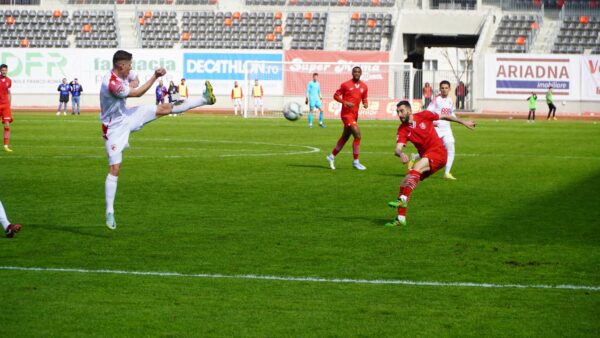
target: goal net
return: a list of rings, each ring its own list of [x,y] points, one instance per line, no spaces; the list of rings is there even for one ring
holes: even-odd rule
[[[297,102],[303,106],[304,114],[308,113],[309,106],[305,103],[308,83],[313,79],[313,74],[317,73],[321,91],[323,109],[325,118],[339,118],[342,105],[333,99],[334,94],[343,82],[350,80],[353,67],[360,66],[362,70],[361,80],[367,84],[369,106],[366,110],[362,105],[359,113],[361,119],[395,119],[395,104],[401,100],[408,100],[413,102],[414,90],[414,74],[410,63],[360,63],[276,62],[259,62],[249,61],[245,64],[243,84],[244,96],[242,104],[245,117],[255,117],[268,116],[273,117],[282,116],[282,109],[288,102]],[[262,98],[258,98],[262,90]]]

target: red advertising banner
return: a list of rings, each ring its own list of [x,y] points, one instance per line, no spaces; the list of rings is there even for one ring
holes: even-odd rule
[[[308,82],[312,80],[312,73],[319,73],[319,80],[323,99],[332,97],[335,92],[343,82],[350,80],[352,76],[351,72],[354,66],[361,66],[363,72],[361,78],[369,88],[369,97],[389,97],[388,92],[388,70],[389,66],[385,64],[367,64],[371,63],[389,63],[389,52],[364,52],[330,51],[296,50],[285,51],[285,61],[292,64],[286,64],[284,74],[284,95],[305,96]],[[307,62],[318,62],[323,64],[306,64]],[[324,64],[329,62],[335,64]]]
[[[396,105],[401,99],[374,98],[369,101],[369,108],[365,109],[361,106],[359,113],[359,121],[372,119],[381,120],[389,119],[394,120],[398,120],[396,109]],[[333,99],[324,98],[323,105],[324,114],[326,118],[340,118],[341,104]],[[412,104],[413,111],[418,112],[423,109],[421,100],[413,100]]]

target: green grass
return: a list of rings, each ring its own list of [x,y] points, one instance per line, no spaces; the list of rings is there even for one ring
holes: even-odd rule
[[[396,121],[362,121],[361,161],[369,168],[364,173],[351,169],[351,144],[337,157],[337,171],[329,170],[325,158],[341,133],[341,122],[329,120],[327,129],[308,129],[303,121],[293,123],[280,119],[243,119],[189,115],[152,122],[130,138],[131,147],[125,151],[116,200],[117,231],[111,232],[104,227],[104,181],[108,167],[97,116],[59,117],[48,114],[16,114],[11,143],[14,154],[0,154],[0,197],[12,221],[23,223],[25,228],[12,240],[0,238],[0,266],[100,269],[217,274],[511,284],[600,285],[600,126],[589,122],[568,122],[480,121],[475,132],[454,125],[458,153],[453,171],[458,181],[444,181],[439,173],[419,185],[413,194],[408,212],[410,229],[388,229],[382,225],[395,216],[385,203],[395,198],[405,169],[394,155]],[[317,283],[305,282],[0,270],[0,337],[33,336],[342,336],[600,336],[600,291],[544,289],[516,289]]]

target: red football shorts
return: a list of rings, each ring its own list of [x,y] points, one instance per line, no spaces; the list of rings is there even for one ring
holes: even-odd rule
[[[4,105],[0,105],[0,115],[2,118],[2,123],[3,123],[7,122],[12,123],[13,120],[11,111],[9,103]]]
[[[356,126],[357,124],[358,116],[354,114],[345,114],[341,116],[341,118],[345,127]]]
[[[421,176],[421,181],[432,175],[436,172],[441,169],[446,165],[447,159],[447,152],[445,148],[440,148],[434,149],[428,151],[420,157],[429,159],[430,171],[424,172]]]

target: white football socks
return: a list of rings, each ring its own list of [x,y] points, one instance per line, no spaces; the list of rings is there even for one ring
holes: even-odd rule
[[[6,230],[10,223],[8,219],[2,204],[0,201],[0,222],[5,230]]]
[[[203,97],[199,97],[197,98],[189,98],[183,101],[181,104],[177,105],[173,105],[172,109],[172,113],[177,114],[179,114],[194,108],[205,105],[207,104],[207,100]]]
[[[455,146],[453,142],[448,142],[443,144],[445,145],[448,154],[447,161],[445,168],[445,173],[446,175],[450,173],[453,163],[455,156]]]
[[[404,222],[406,220],[406,216],[400,215],[397,216],[398,221]]]
[[[114,176],[108,173],[105,183],[106,208],[106,212],[109,213],[114,213],[114,202],[116,194],[117,186],[118,176]]]

